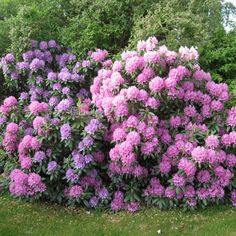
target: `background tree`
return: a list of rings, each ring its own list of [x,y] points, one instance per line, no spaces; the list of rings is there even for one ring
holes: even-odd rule
[[[205,44],[207,44],[209,38],[213,35],[215,31],[224,27],[224,20],[234,9],[232,5],[227,5],[227,11],[224,11],[225,5],[219,0],[192,0],[188,1],[184,0],[171,0],[167,1],[159,1],[155,3],[146,15],[138,18],[132,30],[130,41],[130,47],[136,44],[139,39],[144,39],[152,35],[156,36],[159,40],[168,45],[173,49],[177,49],[180,45],[193,46],[197,46],[200,48]]]
[[[11,0],[0,3],[0,8],[3,13],[1,20],[2,27],[0,32],[1,40],[4,41],[0,50],[1,54],[5,52],[7,48],[19,54],[23,51],[28,43],[30,38],[41,40],[55,39],[70,48],[79,55],[83,54],[89,50],[96,48],[105,48],[112,53],[117,53],[128,44],[131,30],[134,23],[134,17],[144,15],[153,3],[151,0],[140,1],[142,0],[127,0],[123,1],[115,0],[107,0],[105,4],[103,0],[83,0],[79,1],[73,0],[35,0],[31,1],[19,0],[17,1]],[[7,10],[12,8],[12,11]]]
[[[235,105],[236,97],[236,56],[235,58],[236,52],[236,27],[235,29],[227,33],[223,30],[219,30],[215,32],[207,44],[205,44],[201,51],[202,56],[200,62],[204,69],[208,69],[211,73],[214,80],[218,82],[224,82],[228,84],[232,95],[233,95],[233,101],[232,101]]]
[[[235,33],[226,31],[234,28],[231,16],[236,13],[236,9],[232,4],[224,2],[220,0],[125,0],[121,1],[117,0],[40,0],[2,0],[0,3],[0,53],[1,55],[11,51],[17,56],[27,49],[29,45],[30,39],[43,40],[55,39],[63,45],[70,49],[79,56],[85,55],[87,51],[97,48],[103,48],[108,50],[111,56],[119,54],[122,50],[134,48],[138,40],[142,39],[146,39],[150,36],[156,36],[161,44],[167,44],[169,48],[177,50],[180,45],[193,46],[197,46],[199,51],[202,56],[202,65],[212,72],[214,80],[226,81],[230,85],[231,91],[236,82],[232,82],[235,78],[235,61],[233,54],[235,51]],[[2,79],[0,83],[4,82]]]

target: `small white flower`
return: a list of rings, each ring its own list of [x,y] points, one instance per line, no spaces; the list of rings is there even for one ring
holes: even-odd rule
[[[161,234],[161,230],[159,230],[161,229],[157,230],[157,234]]]

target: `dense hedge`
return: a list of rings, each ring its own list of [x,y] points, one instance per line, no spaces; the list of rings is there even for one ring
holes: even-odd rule
[[[114,211],[126,209],[132,212],[136,211],[141,203],[156,205],[162,208],[181,207],[189,209],[230,201],[235,205],[236,201],[235,179],[234,175],[236,163],[235,145],[236,107],[227,110],[224,105],[230,98],[227,84],[213,82],[210,74],[203,71],[198,63],[199,54],[195,48],[180,47],[178,52],[172,51],[165,46],[159,46],[156,37],[151,37],[146,41],[138,41],[137,50],[123,52],[117,61],[108,60],[108,51],[99,49],[89,52],[85,60],[78,60],[74,54],[60,46],[54,40],[38,42],[32,41],[32,47],[18,59],[10,52],[1,59],[1,68],[8,86],[21,92],[19,97],[10,96],[6,98],[0,108],[1,154],[0,166],[2,171],[1,186],[14,196],[45,200],[73,205],[83,205],[94,208],[109,207]]]

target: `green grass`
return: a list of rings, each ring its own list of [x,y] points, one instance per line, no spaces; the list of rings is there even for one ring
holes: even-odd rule
[[[162,211],[156,208],[144,208],[134,215],[126,212],[113,213],[106,211],[94,211],[88,212],[82,209],[72,210],[67,208],[38,203],[27,203],[4,195],[0,197],[0,236],[42,235],[45,236],[87,236],[94,235],[98,236],[107,235],[117,236],[120,235],[124,236],[129,235],[135,236],[154,235],[158,235],[157,230],[162,230],[160,235],[183,236],[197,235],[202,236],[227,236],[236,236],[236,211],[232,208],[228,206],[218,206],[209,208],[205,210],[200,210],[193,212],[184,212],[181,210],[174,210]]]

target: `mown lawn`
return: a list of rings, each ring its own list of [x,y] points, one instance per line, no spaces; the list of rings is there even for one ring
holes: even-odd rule
[[[174,210],[164,211],[154,208],[145,208],[135,214],[131,214],[126,212],[120,212],[115,214],[110,212],[104,212],[94,211],[88,212],[84,210],[73,210],[57,206],[51,206],[46,204],[34,203],[27,203],[4,195],[0,197],[0,236],[42,235],[45,236],[87,236],[94,235],[98,236],[107,235],[117,236],[120,235],[124,236],[129,235],[135,236],[154,235],[188,236],[192,235],[207,236],[227,236],[236,236],[236,210],[228,206],[212,207],[205,210],[199,210],[195,212],[184,212],[180,210]],[[160,234],[157,233],[158,230],[162,230]]]

